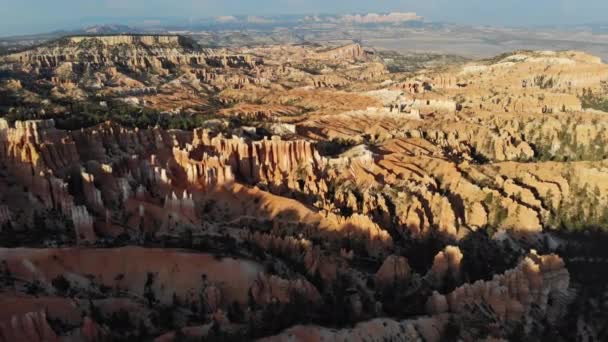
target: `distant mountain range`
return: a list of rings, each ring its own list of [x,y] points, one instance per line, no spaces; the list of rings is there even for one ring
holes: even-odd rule
[[[136,33],[140,30],[131,26],[123,25],[97,25],[89,27],[83,29],[81,33],[98,35],[101,34],[109,34],[130,33]]]
[[[167,17],[163,18],[123,18],[120,23],[111,24],[112,18],[84,18],[81,23],[95,24],[73,29],[35,35],[0,38],[0,53],[8,53],[28,48],[67,35],[152,34],[178,34],[191,37],[200,44],[207,47],[232,47],[280,44],[302,44],[317,43],[344,44],[355,41],[371,47],[405,53],[433,53],[457,55],[471,58],[488,57],[510,51],[522,49],[535,50],[583,50],[608,60],[608,24],[592,23],[585,25],[575,25],[557,24],[552,26],[526,27],[497,27],[454,24],[431,21],[412,12],[372,13],[341,15],[320,14],[316,15],[234,16],[223,16],[193,19]]]
[[[37,38],[45,36],[59,36],[67,34],[102,34],[163,32],[172,31],[219,30],[229,28],[257,28],[311,24],[349,24],[354,25],[377,24],[389,24],[396,25],[414,22],[422,22],[424,18],[412,12],[394,12],[382,14],[374,13],[339,15],[289,15],[267,16],[223,16],[195,19],[173,18],[156,18],[152,19],[140,18],[124,18],[120,24],[103,24],[87,25],[82,28],[75,28],[71,30],[64,30],[47,33],[2,38],[2,40],[18,38],[18,39]],[[116,19],[92,18],[82,22],[111,22]]]

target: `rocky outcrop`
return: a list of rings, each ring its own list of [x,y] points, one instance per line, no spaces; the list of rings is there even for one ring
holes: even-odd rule
[[[322,299],[317,289],[305,279],[288,280],[277,277],[264,274],[259,274],[256,280],[250,290],[251,297],[257,305],[266,306],[272,304],[286,304],[301,301],[318,304]]]
[[[281,342],[328,341],[332,342],[345,341],[423,341],[436,342],[440,341],[443,331],[447,323],[447,317],[439,317],[435,318],[422,318],[417,320],[407,321],[396,321],[388,319],[377,319],[370,321],[357,324],[354,328],[348,329],[338,330],[313,326],[297,326],[289,329],[276,336],[260,339],[259,342]]]
[[[259,232],[255,232],[246,236],[245,239],[254,243],[264,250],[290,257],[293,260],[302,260],[304,255],[312,247],[312,243],[309,241],[304,239],[300,239],[290,236],[283,237],[272,234],[261,233]]]
[[[0,322],[0,341],[7,342],[19,341],[42,342],[58,342],[60,340],[56,333],[52,330],[47,321],[46,314],[43,312],[34,312],[19,316],[13,316],[11,320],[6,322]]]
[[[166,209],[170,212],[176,214],[180,214],[190,218],[196,217],[195,210],[195,204],[192,195],[185,190],[181,195],[177,195],[173,191],[170,196],[168,193],[165,198],[164,207]]]
[[[9,208],[5,205],[1,205],[0,208],[0,232],[5,224],[12,222],[11,216],[11,212]]]
[[[87,41],[98,41],[108,46],[125,44],[130,45],[142,44],[142,45],[158,47],[159,46],[180,46],[180,36],[164,35],[108,35],[106,36],[72,36],[66,39],[71,43],[78,44]]]
[[[359,214],[355,214],[349,217],[340,216],[332,213],[327,213],[327,219],[326,226],[320,227],[324,230],[333,231],[349,236],[353,239],[361,241],[365,244],[367,251],[373,255],[378,256],[385,255],[387,251],[393,246],[393,240],[389,233],[383,229],[371,219],[367,216]]]
[[[380,289],[387,288],[394,288],[400,285],[405,285],[409,280],[411,276],[411,270],[406,258],[393,255],[390,255],[384,262],[375,275],[375,281],[376,287]]]
[[[178,165],[184,169],[189,183],[199,185],[205,188],[220,185],[228,184],[234,181],[235,177],[233,170],[227,163],[226,159],[219,156],[210,155],[204,152],[200,157],[201,160],[191,159],[191,151],[174,148],[173,153],[175,159]]]
[[[479,281],[472,284],[466,284],[445,296],[436,293],[428,300],[427,307],[429,314],[436,314],[449,312],[455,314],[460,314],[477,305],[488,305],[493,311],[497,319],[504,321],[514,321],[521,320],[533,306],[538,307],[544,313],[551,309],[551,301],[560,296],[564,296],[569,286],[569,272],[565,269],[563,260],[555,255],[539,256],[533,250],[515,269],[508,271],[502,275],[496,275],[492,281]]]
[[[339,269],[338,265],[331,256],[327,256],[323,252],[320,247],[316,246],[318,247],[308,249],[304,257],[304,264],[307,271],[309,275],[314,276],[319,276],[325,283],[330,284],[337,278]]]
[[[96,237],[93,226],[94,224],[94,219],[89,213],[86,207],[82,206],[77,206],[72,209],[71,216],[72,221],[74,225],[75,230],[78,243],[95,243]]]
[[[311,143],[302,140],[290,141],[284,141],[279,137],[252,142],[239,138],[226,138],[221,135],[211,137],[207,130],[195,130],[190,154],[203,162],[213,157],[204,153],[208,151],[221,158],[216,161],[220,169],[222,163],[230,168],[233,174],[249,182],[256,183],[263,181],[269,183],[284,184],[286,178],[296,177],[299,171],[310,172],[323,166],[325,161],[316,150]],[[195,179],[198,172],[188,171],[192,173]],[[187,169],[194,169],[190,165]]]
[[[83,192],[86,204],[90,208],[97,212],[103,212],[104,204],[102,198],[101,191],[95,187],[95,178],[92,174],[85,172],[81,172],[82,181],[83,187]]]
[[[185,64],[205,64],[206,52],[194,52],[192,46],[185,38],[177,36],[168,36],[152,35],[146,36],[117,35],[113,36],[77,36],[58,41],[54,46],[44,46],[31,50],[5,57],[9,61],[21,63],[24,67],[47,68],[58,68],[70,62],[74,68],[80,70],[93,69],[97,71],[102,67],[125,66],[134,71],[141,71],[145,70],[166,73],[165,67],[169,63],[176,65]],[[121,58],[117,58],[121,52]]]
[[[339,47],[325,51],[317,52],[316,58],[321,59],[336,59],[355,60],[364,59],[368,57],[364,49],[358,44],[350,44],[343,46]]]
[[[314,86],[318,88],[335,88],[343,86],[348,85],[348,80],[339,77],[335,75],[327,76],[329,75],[320,75],[318,76],[313,76],[311,80]]]
[[[75,150],[75,143],[67,136],[62,137],[60,131],[56,130],[52,120],[46,121],[17,121],[14,128],[10,128],[6,122],[0,126],[4,126],[0,135],[0,143],[4,149],[0,153],[0,163],[6,165],[10,172],[28,188],[30,192],[39,197],[46,208],[58,210],[73,221],[78,241],[92,243],[96,238],[93,229],[93,220],[86,207],[75,205],[73,196],[68,192],[68,184],[53,175],[54,172],[60,173],[68,167],[75,164],[78,160],[78,154]],[[101,200],[101,193],[93,186],[93,176],[83,172],[85,188],[84,195],[91,208],[100,211],[104,209]]]
[[[534,157],[534,152],[530,145],[522,139],[514,135],[504,132],[498,135],[485,128],[479,127],[458,128],[459,124],[453,124],[448,130],[438,130],[423,132],[423,136],[438,145],[448,147],[456,151],[465,152],[469,155],[475,156],[471,151],[471,147],[475,148],[475,153],[482,154],[486,159],[501,161],[519,159],[529,159]]]
[[[89,317],[84,317],[82,325],[80,328],[73,331],[67,336],[62,336],[61,341],[64,342],[75,342],[79,341],[88,342],[101,342],[110,340],[110,332],[106,328],[102,327],[94,321]]]
[[[435,256],[432,267],[427,274],[427,279],[433,283],[436,287],[440,287],[445,281],[448,276],[457,283],[461,280],[461,264],[463,257],[463,255],[459,248],[455,246],[447,246]]]
[[[2,147],[0,151],[0,157],[4,159],[4,163],[11,163],[13,167],[30,168],[29,174],[44,172],[49,169],[57,172],[72,164],[79,159],[76,151],[74,142],[54,128],[54,120],[38,121],[16,121],[13,128],[9,127],[8,123],[2,119],[4,122],[0,126],[0,146]]]
[[[223,109],[219,112],[223,115],[238,117],[244,119],[262,120],[273,121],[275,117],[288,116],[295,116],[300,113],[301,109],[292,106],[278,105],[272,106],[268,105],[246,104],[240,103],[231,108]]]

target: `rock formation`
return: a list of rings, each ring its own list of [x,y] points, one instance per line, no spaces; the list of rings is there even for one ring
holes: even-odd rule
[[[411,271],[407,259],[393,255],[387,258],[375,275],[375,283],[378,288],[393,288],[399,285],[404,285],[409,279],[411,275]]]
[[[315,287],[307,281],[300,279],[292,281],[281,279],[275,276],[271,276],[260,274],[251,288],[250,291],[252,298],[256,304],[264,306],[275,303],[280,303],[284,304],[294,301],[296,296],[311,303],[319,303],[321,299],[320,295]]]
[[[511,270],[500,276],[496,276],[490,281],[479,281],[470,285],[466,284],[445,296],[436,293],[428,300],[427,307],[430,314],[436,314],[448,312],[458,314],[466,311],[472,306],[486,304],[491,308],[497,319],[502,321],[521,320],[533,304],[539,307],[541,311],[546,312],[550,306],[550,299],[565,295],[569,285],[569,273],[565,268],[562,259],[555,255],[539,256],[533,250],[515,269]]]
[[[19,317],[15,316],[9,321],[0,323],[0,340],[5,342],[14,341],[29,341],[36,342],[49,341],[47,342],[59,341],[58,337],[48,324],[46,316],[44,312],[32,312]]]
[[[435,256],[431,270],[428,272],[427,277],[432,281],[436,282],[436,286],[440,286],[445,281],[446,277],[449,277],[458,283],[461,278],[461,264],[463,257],[463,255],[459,248],[455,246],[447,246],[444,250],[440,252]]]
[[[338,330],[309,326],[297,326],[275,336],[262,339],[260,341],[268,342],[297,341],[342,341],[346,340],[353,341],[379,341],[394,340],[417,341],[421,340],[426,341],[440,341],[442,332],[447,322],[446,318],[424,318],[411,321],[397,321],[385,319],[377,319],[367,322],[361,323],[351,329]]]

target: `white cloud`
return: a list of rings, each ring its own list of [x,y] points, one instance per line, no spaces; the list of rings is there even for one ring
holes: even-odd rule
[[[214,18],[217,22],[223,23],[234,22],[238,20],[236,17],[232,16],[219,16]]]
[[[359,23],[397,23],[410,21],[414,21],[424,19],[413,12],[409,12],[403,13],[399,12],[395,12],[386,15],[382,15],[374,13],[370,13],[365,15],[347,15],[340,17],[340,21],[344,22]]]

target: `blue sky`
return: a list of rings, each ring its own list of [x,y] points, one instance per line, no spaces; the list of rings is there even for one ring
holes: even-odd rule
[[[67,29],[89,24],[96,21],[92,18],[102,18],[113,23],[120,23],[125,17],[151,18],[170,16],[187,20],[211,16],[228,15],[314,14],[325,13],[347,13],[405,11],[414,11],[431,21],[445,21],[461,23],[492,25],[575,24],[595,22],[607,22],[608,0],[235,0],[234,0],[0,0],[0,36],[42,32],[58,29]]]

